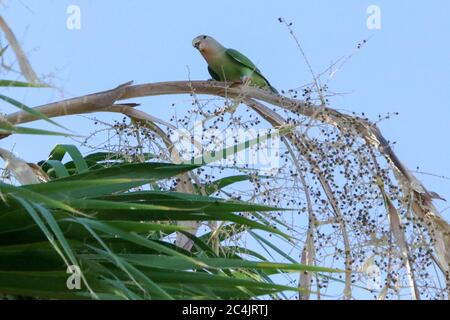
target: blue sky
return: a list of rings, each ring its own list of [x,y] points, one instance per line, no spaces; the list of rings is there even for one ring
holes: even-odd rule
[[[380,114],[399,111],[400,115],[382,123],[380,128],[388,139],[398,141],[395,150],[411,170],[419,166],[421,170],[441,175],[450,175],[450,150],[447,144],[450,115],[450,44],[447,40],[450,27],[450,4],[447,0],[419,1],[265,1],[247,1],[233,4],[207,1],[172,1],[156,2],[132,0],[128,1],[80,1],[44,0],[38,1],[3,1],[2,13],[17,35],[37,72],[62,90],[11,90],[9,94],[31,106],[113,87],[130,79],[138,83],[188,79],[205,79],[209,77],[204,62],[191,45],[192,37],[205,33],[214,36],[227,46],[239,49],[252,59],[278,89],[295,88],[310,82],[311,76],[286,28],[276,18],[282,17],[291,22],[315,72],[322,71],[339,58],[353,53],[358,42],[370,38],[369,42],[337,73],[329,85],[331,91],[343,94],[334,97],[331,102],[335,108],[363,113],[374,119]],[[27,160],[37,160],[45,157],[49,151],[32,143],[33,137],[23,136],[3,140],[1,144],[10,147],[15,143],[15,151]],[[150,113],[163,117],[168,104],[178,98],[138,99]],[[381,8],[381,30],[370,30],[366,27],[367,7],[373,3]],[[73,4],[81,8],[81,30],[70,30],[66,28],[67,7]],[[428,186],[450,199],[450,181],[421,175]],[[75,131],[90,124],[84,118],[58,119]],[[40,138],[43,147],[61,142],[61,138]],[[1,104],[2,112],[12,110]]]
[[[361,40],[370,38],[369,42],[350,59],[329,84],[330,91],[342,93],[331,98],[331,106],[341,110],[362,113],[374,120],[380,115],[399,111],[399,115],[381,123],[380,127],[386,138],[397,142],[395,150],[402,161],[410,168],[450,177],[450,149],[448,145],[450,113],[450,43],[448,39],[450,27],[450,2],[446,0],[418,1],[405,0],[389,1],[374,0],[370,1],[232,1],[222,2],[202,1],[121,1],[117,0],[79,1],[73,0],[7,1],[0,4],[3,16],[15,32],[37,73],[62,90],[44,89],[31,89],[9,90],[4,93],[31,106],[111,88],[130,80],[140,83],[174,80],[209,78],[204,61],[191,44],[191,39],[200,34],[212,35],[226,46],[240,50],[254,61],[275,87],[282,89],[297,88],[311,81],[311,75],[286,27],[278,22],[278,16],[293,24],[292,28],[299,39],[315,72],[321,72],[338,59],[353,53]],[[54,144],[72,141],[59,137],[14,136],[1,141],[2,148],[11,148],[24,159],[35,161],[45,158]],[[181,97],[139,98],[143,110],[165,119],[169,118],[168,107],[172,102],[187,101]],[[417,175],[428,187],[450,200],[450,181],[425,175]],[[89,131],[91,122],[81,117],[58,118],[60,123],[81,134]],[[78,5],[81,10],[81,30],[69,30],[66,26],[68,5]],[[381,30],[369,30],[366,25],[368,5],[377,5],[381,10]],[[1,103],[0,110],[5,113],[14,110]],[[98,117],[105,120],[119,117],[103,114]],[[436,202],[440,210],[449,206],[443,202]],[[442,213],[450,221],[450,209]],[[44,123],[35,123],[35,127],[49,127]]]

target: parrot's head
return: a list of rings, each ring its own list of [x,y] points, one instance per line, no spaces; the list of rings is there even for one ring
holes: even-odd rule
[[[193,39],[192,44],[195,48],[199,50],[203,55],[212,55],[221,51],[225,49],[220,43],[210,36],[204,35],[200,35]]]

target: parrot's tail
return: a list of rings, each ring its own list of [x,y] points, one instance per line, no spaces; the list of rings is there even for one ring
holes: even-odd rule
[[[278,90],[271,85],[270,84],[270,89],[272,92],[273,93],[279,95],[279,94]]]

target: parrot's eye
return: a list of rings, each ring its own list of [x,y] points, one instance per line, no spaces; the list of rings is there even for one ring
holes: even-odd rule
[[[202,39],[206,39],[207,37],[205,34],[202,38]]]

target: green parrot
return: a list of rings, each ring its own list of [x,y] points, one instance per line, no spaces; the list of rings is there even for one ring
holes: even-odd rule
[[[251,60],[237,50],[226,48],[213,38],[206,35],[201,35],[193,39],[192,43],[195,48],[198,49],[208,64],[208,71],[214,80],[221,81],[237,82],[248,83],[254,86],[267,89],[274,93],[278,94],[278,92],[261,73]]]

